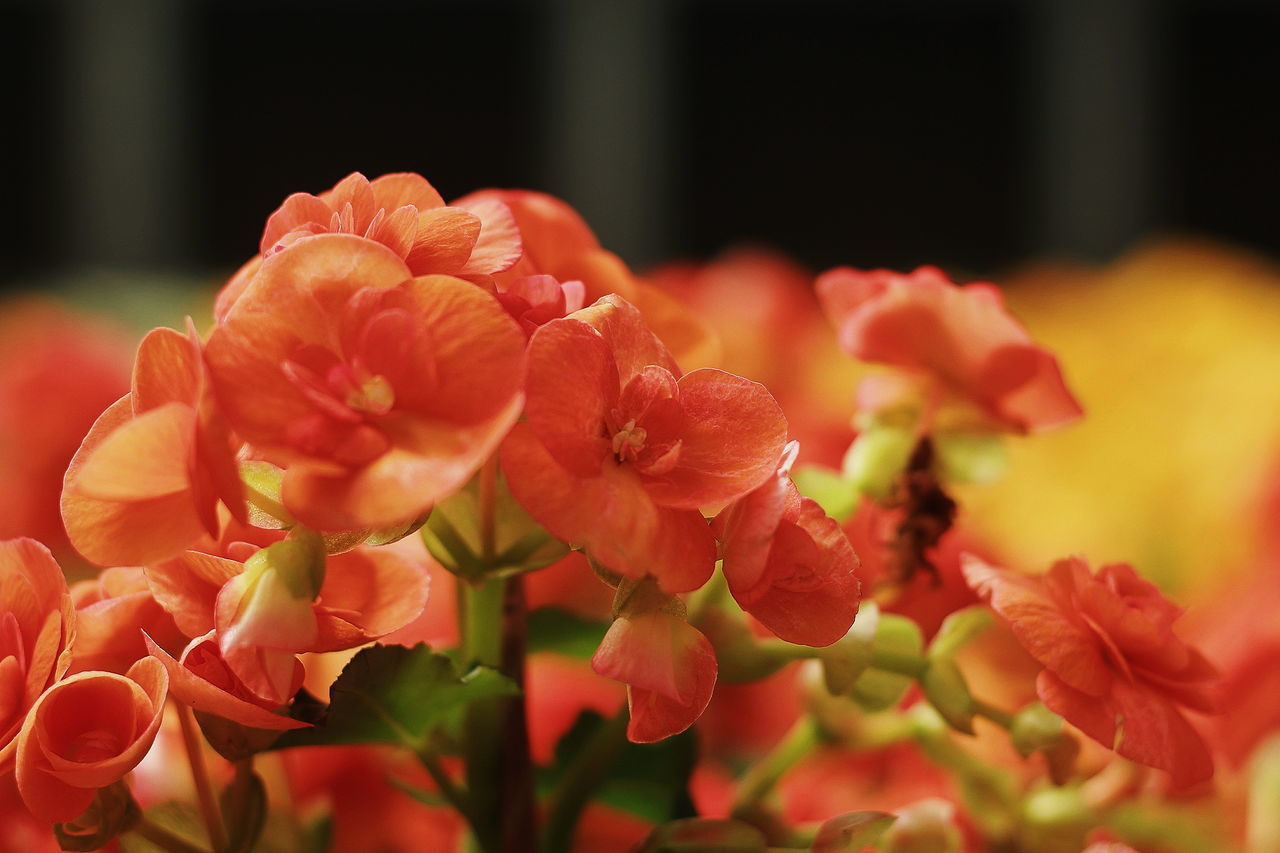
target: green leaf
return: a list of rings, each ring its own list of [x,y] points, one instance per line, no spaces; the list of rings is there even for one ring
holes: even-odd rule
[[[541,608],[530,612],[528,619],[528,652],[554,652],[578,659],[590,659],[599,645],[608,629],[608,624],[585,619],[577,615],[555,608]]]
[[[975,639],[989,628],[993,623],[993,618],[989,610],[983,605],[975,605],[951,613],[944,620],[929,647],[928,656],[932,658],[951,658],[965,645]]]
[[[843,461],[843,471],[846,479],[860,492],[876,499],[885,499],[891,494],[895,480],[907,465],[917,442],[915,428],[884,424],[872,424],[860,433],[847,451]]]
[[[691,730],[656,743],[638,744],[624,740],[595,793],[594,799],[654,823],[692,816],[696,814],[688,790],[689,779],[697,759],[696,739]],[[549,794],[559,786],[568,768],[577,764],[591,744],[594,734],[608,722],[595,712],[583,712],[558,744],[553,765],[538,771],[537,780],[540,793]]]
[[[991,433],[974,433],[942,432],[934,435],[934,446],[943,479],[956,483],[986,484],[994,481],[1002,475],[1008,464],[1008,455],[1004,443],[999,435]]]
[[[324,723],[314,728],[288,732],[275,744],[275,748],[309,745],[387,743],[422,749],[434,729],[451,722],[471,703],[490,698],[518,695],[519,689],[510,679],[489,668],[477,667],[460,676],[449,658],[433,652],[425,643],[413,647],[377,645],[362,650],[349,662],[331,689],[331,704]]]
[[[973,704],[970,692],[961,672],[950,658],[939,658],[932,661],[919,680],[922,690],[926,698],[953,729],[969,735],[974,734],[973,723]]]
[[[874,811],[861,811],[844,814],[830,819],[822,824],[811,847],[811,853],[859,853],[865,848],[873,845],[893,823],[897,818],[891,814]]]
[[[658,827],[635,849],[635,853],[767,853],[767,843],[763,834],[753,826],[735,821],[692,818],[672,822]]]
[[[816,501],[829,516],[838,521],[843,521],[853,514],[857,507],[860,497],[859,489],[838,472],[822,466],[812,465],[801,465],[792,474],[794,483],[801,494]]]
[[[818,650],[818,658],[822,662],[824,682],[829,693],[838,696],[849,695],[873,659],[877,629],[880,619],[880,610],[873,601],[864,600],[861,604],[855,621],[845,636],[833,644]]]
[[[913,676],[870,667],[859,677],[850,696],[866,710],[874,711],[885,710],[897,705],[914,680]],[[877,622],[875,637],[875,653],[883,652],[908,658],[918,658],[922,653],[924,644],[921,632],[915,622],[894,614],[883,614]]]

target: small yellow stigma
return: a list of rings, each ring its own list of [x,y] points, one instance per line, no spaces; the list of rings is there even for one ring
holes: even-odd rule
[[[357,386],[351,389],[347,394],[344,401],[351,409],[377,416],[387,414],[395,404],[395,391],[389,380],[380,375],[374,375],[365,379]]]
[[[612,448],[615,455],[620,461],[626,461],[635,458],[643,448],[647,437],[647,432],[644,428],[636,426],[635,420],[631,419],[620,429],[614,435],[612,439]]]

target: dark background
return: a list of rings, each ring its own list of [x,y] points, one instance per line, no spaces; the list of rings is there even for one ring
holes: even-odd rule
[[[349,172],[420,171],[449,199],[483,186],[525,186],[560,194],[580,209],[607,245],[638,267],[679,256],[703,258],[742,240],[772,245],[815,267],[844,263],[905,268],[924,262],[991,275],[1024,259],[1055,254],[1102,261],[1147,235],[1189,231],[1280,254],[1280,48],[1280,3],[1236,0],[954,0],[726,2],[722,0],[360,0],[0,0],[0,63],[4,202],[0,204],[0,286],[40,286],[91,268],[220,276],[253,253],[266,215],[291,191],[323,191]]]

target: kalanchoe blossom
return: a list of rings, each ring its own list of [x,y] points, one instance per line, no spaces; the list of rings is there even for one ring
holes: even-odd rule
[[[517,264],[493,277],[498,290],[510,290],[514,282],[523,277],[548,274],[563,282],[581,281],[584,289],[584,304],[588,305],[609,294],[617,294],[637,308],[654,333],[682,364],[689,366],[711,366],[719,363],[720,347],[712,328],[673,296],[633,275],[624,262],[613,253],[603,248],[585,221],[566,203],[547,194],[532,191],[486,189],[471,194],[455,203],[468,206],[497,202],[504,204],[513,214],[521,236],[523,255]]]
[[[75,612],[62,571],[46,547],[34,540],[24,538],[0,542],[0,769],[8,766],[16,748],[16,739],[26,714],[48,687],[63,677],[71,662],[71,648],[75,627]]]
[[[724,574],[732,594],[740,606],[785,641],[812,646],[827,646],[844,636],[856,617],[859,599],[858,558],[838,523],[829,517],[814,500],[800,496],[789,475],[800,447],[795,441],[788,443],[774,477],[718,514],[713,527],[722,545]]]
[[[617,573],[637,579],[652,573],[668,593],[697,589],[711,576],[716,554],[714,538],[698,508],[723,505],[752,490],[773,473],[785,439],[786,423],[779,407],[763,386],[718,370],[702,369],[684,375],[632,306],[615,295],[571,316],[544,324],[530,340],[525,420],[516,426],[502,447],[502,464],[514,497],[553,535],[586,551],[598,562]]]
[[[628,596],[593,657],[592,666],[598,674],[626,684],[630,716],[626,735],[632,742],[653,742],[682,732],[694,723],[707,707],[714,690],[717,668],[714,650],[707,638],[685,620],[682,602],[663,594],[650,580],[635,584],[624,584],[619,596]]]
[[[186,642],[170,615],[161,607],[152,594],[143,569],[138,567],[113,567],[105,570],[95,579],[78,582],[71,587],[71,595],[76,607],[76,636],[71,671],[102,670],[123,673],[135,662],[148,654],[143,637],[143,631],[166,647],[180,649]]]
[[[150,654],[164,666],[170,679],[170,697],[198,711],[222,717],[252,728],[271,730],[284,730],[307,727],[309,724],[272,712],[282,704],[257,695],[240,681],[221,656],[215,631],[193,640],[176,660],[148,637],[144,638]],[[301,664],[296,661],[290,684],[296,689],[302,682],[304,675]]]
[[[907,275],[879,269],[865,272],[845,267],[821,274],[816,287],[824,308],[836,328],[841,347],[853,357],[910,371],[925,385],[924,419],[935,416],[937,407],[958,403],[973,410],[970,417],[991,430],[1027,433],[1059,426],[1080,417],[1081,409],[1065,385],[1057,361],[1051,353],[1034,343],[1019,323],[1006,311],[999,291],[988,283],[954,285],[938,269],[924,266]],[[924,423],[921,431],[932,432],[932,424]]]
[[[584,287],[581,281],[560,282],[550,275],[531,275],[514,279],[508,284],[500,285],[495,295],[504,308],[516,319],[527,334],[531,336],[538,326],[577,311],[584,307]]]
[[[325,233],[354,234],[383,244],[404,260],[413,275],[443,274],[467,277],[488,276],[509,269],[521,256],[521,239],[511,212],[501,201],[491,198],[457,202],[449,207],[425,178],[413,173],[392,173],[369,181],[361,173],[353,173],[319,196],[303,193],[292,194],[268,219],[260,243],[260,255],[246,263],[219,294],[214,313],[221,321],[261,267],[261,261],[303,237]]]
[[[89,560],[103,566],[141,565],[169,558],[205,536],[218,537],[221,523],[219,505],[241,519],[246,511],[235,461],[236,445],[212,399],[200,346],[193,327],[184,335],[167,328],[156,328],[141,341],[135,363],[131,393],[107,409],[93,426],[66,472],[61,510],[72,545]]]
[[[231,558],[192,551],[145,569],[152,593],[186,635],[214,642],[216,656],[263,707],[277,708],[295,693],[301,672],[296,657],[300,653],[338,651],[357,647],[393,632],[416,619],[426,604],[430,578],[424,566],[403,555],[387,549],[360,548],[324,559],[323,569],[308,565],[298,543],[284,542],[262,550],[238,541],[226,549]],[[175,694],[184,700],[180,681],[175,680]],[[310,587],[322,575],[317,595]],[[209,657],[203,650],[197,658]]]
[[[37,817],[50,823],[69,821],[88,807],[98,789],[116,782],[137,765],[149,750],[161,723],[168,686],[168,674],[159,662],[147,656],[134,664],[125,675],[92,671],[70,676],[45,691],[25,719],[18,741],[15,770],[19,790],[26,806]]]
[[[1210,693],[1217,675],[1212,665],[1194,648],[1187,645],[1172,630],[1182,611],[1126,564],[1108,564],[1092,575],[1084,561],[1076,558],[1059,561],[1043,576],[1025,576],[993,567],[967,556],[963,568],[970,585],[1006,620],[1025,649],[1045,667],[1037,679],[1037,693],[1044,704],[1100,743],[1137,762],[1169,771],[1179,788],[1204,780],[1213,775],[1213,762],[1204,740],[1185,718],[1184,710],[1209,712],[1215,709]]]
[[[281,499],[292,517],[318,531],[389,527],[419,518],[437,501],[460,488],[494,449],[520,411],[525,339],[516,323],[487,292],[465,281],[445,276],[413,277],[403,260],[379,243],[342,233],[303,237],[265,261],[261,270],[210,339],[206,348],[216,392],[230,422],[261,458],[285,468]]]

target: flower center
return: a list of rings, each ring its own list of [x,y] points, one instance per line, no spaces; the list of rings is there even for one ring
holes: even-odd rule
[[[647,431],[642,427],[637,427],[635,419],[630,419],[613,435],[612,442],[613,453],[620,462],[634,460],[639,454],[643,450],[647,436]]]

